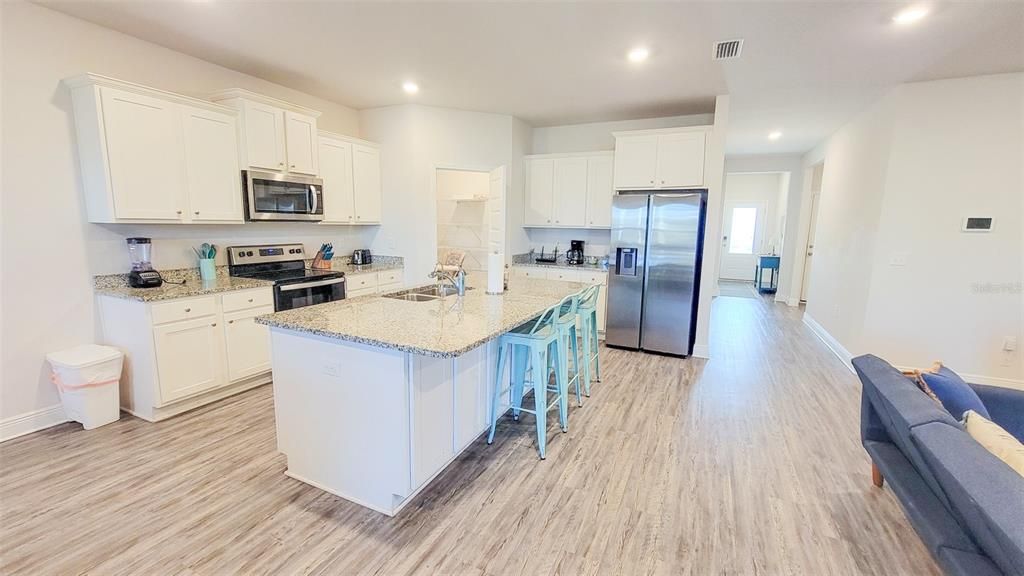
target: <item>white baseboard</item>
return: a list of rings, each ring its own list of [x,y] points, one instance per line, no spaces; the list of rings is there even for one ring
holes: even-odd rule
[[[805,311],[803,315],[803,321],[811,330],[844,364],[851,372],[855,372],[851,362],[852,358],[852,354],[836,339]]]
[[[0,442],[2,442],[69,421],[61,405],[57,404],[52,406],[12,417],[0,421]]]
[[[791,307],[798,307],[800,303],[799,297],[792,297],[794,298],[789,298],[787,301],[787,305]]]
[[[691,356],[699,358],[709,359],[710,358],[708,345],[699,345],[695,344],[692,352]]]

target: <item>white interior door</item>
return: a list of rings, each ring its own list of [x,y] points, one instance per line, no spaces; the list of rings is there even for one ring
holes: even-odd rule
[[[763,251],[764,222],[766,209],[762,203],[738,202],[726,202],[725,207],[725,218],[723,230],[722,251],[720,278],[730,280],[753,281],[757,256]]]
[[[806,248],[806,253],[801,288],[800,301],[806,301],[807,297],[814,250],[816,226],[820,193],[813,193],[811,201],[811,220],[808,235],[808,242]]]

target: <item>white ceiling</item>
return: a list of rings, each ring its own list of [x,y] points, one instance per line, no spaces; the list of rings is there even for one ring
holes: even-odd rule
[[[931,3],[931,15],[913,26],[897,27],[890,18],[907,3],[830,2],[606,3],[439,3],[241,2],[229,0],[136,1],[42,0],[41,4],[212,62],[360,109],[409,102],[515,115],[536,126],[711,112],[716,93],[732,95],[728,154],[801,152],[811,148],[893,85],[909,81],[1024,70],[1024,2]],[[713,41],[744,38],[743,58],[722,63],[710,60]],[[627,62],[626,51],[639,43],[651,47],[650,59],[640,67]],[[404,95],[400,85],[408,78],[420,83],[419,95]],[[765,137],[771,130],[782,130],[783,137],[774,143]]]

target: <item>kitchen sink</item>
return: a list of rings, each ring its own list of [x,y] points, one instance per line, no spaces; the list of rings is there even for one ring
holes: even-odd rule
[[[440,296],[418,293],[402,293],[400,294],[393,294],[383,296],[387,298],[402,300],[414,302],[421,302],[438,300]]]

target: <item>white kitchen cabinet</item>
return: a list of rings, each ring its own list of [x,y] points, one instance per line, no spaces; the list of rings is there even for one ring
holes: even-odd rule
[[[228,381],[236,381],[243,378],[269,371],[271,367],[270,340],[268,328],[255,322],[256,315],[274,313],[273,305],[224,314],[224,324],[228,377]]]
[[[588,158],[587,167],[586,228],[605,228],[611,226],[611,215],[612,199],[614,195],[613,176],[613,156],[597,156]]]
[[[553,198],[553,210],[554,222],[555,226],[582,227],[586,224],[586,209],[588,174],[588,159],[584,157],[557,158],[554,163]]]
[[[365,144],[354,144],[352,150],[353,191],[355,216],[357,224],[379,224],[382,219],[382,196],[380,150],[376,146]]]
[[[710,126],[623,132],[614,133],[616,140],[614,171],[614,189],[619,190],[642,189],[675,189],[700,187],[704,185],[704,171],[706,140]]]
[[[705,132],[680,132],[682,133],[659,135],[657,161],[658,186],[664,188],[681,188],[702,186],[704,182]]]
[[[276,171],[284,171],[286,162],[286,142],[284,110],[270,105],[249,101],[242,101],[240,107],[243,120],[242,140],[246,161],[243,165],[253,168]]]
[[[319,172],[318,167],[318,135],[315,117],[308,115],[286,110],[284,114],[288,171],[316,176]]]
[[[600,284],[597,309],[597,320],[599,335],[603,338],[606,324],[607,292],[608,273],[604,270],[586,269],[575,269],[559,267],[545,267],[522,265],[517,265],[512,268],[513,275],[517,277],[579,282],[590,284]]]
[[[238,223],[243,221],[238,163],[237,114],[232,108],[93,74],[86,74],[63,80],[71,91],[79,156],[88,221],[99,223]]]
[[[411,364],[413,449],[413,486],[424,484],[455,455],[455,418],[453,364],[451,360],[439,362],[432,358],[414,355]]]
[[[352,168],[352,143],[331,137],[321,136],[319,142],[320,170],[323,183],[324,218],[323,223],[332,223],[353,224],[355,220]]]
[[[553,218],[554,159],[548,158],[528,159],[525,163],[527,172],[526,183],[524,225],[529,226],[551,226]]]
[[[180,125],[180,110],[177,104],[158,98],[102,86],[102,125],[105,141],[114,211],[118,219],[181,221],[184,210],[182,192],[185,188],[185,170]]]
[[[236,149],[236,119],[234,115],[186,106],[183,110],[184,120],[184,143],[189,211],[185,219],[196,222],[243,222],[243,217],[240,174]]]
[[[126,353],[126,361],[121,390],[121,408],[148,421],[157,421],[270,381],[270,359],[269,338],[267,328],[254,322],[255,316],[273,312],[273,288],[266,287],[148,303],[102,295],[98,299],[104,344],[116,346]]]
[[[376,225],[381,223],[382,209],[381,169],[379,148],[374,144],[364,141],[320,131],[319,146],[319,167],[324,184],[324,224]]]
[[[525,160],[526,180],[524,226],[530,227],[576,228],[606,227],[610,225],[612,158],[611,153],[599,153],[528,156]]]
[[[545,277],[550,280],[557,280],[569,282],[580,282],[580,275],[578,271],[565,268],[555,267],[551,267],[545,270]]]
[[[317,120],[320,112],[285,101],[237,88],[216,92],[210,96],[210,100],[222,103],[239,111],[242,117],[238,134],[240,155],[239,163],[242,167],[319,176],[319,160]]]
[[[222,336],[222,330],[218,328],[217,317],[204,317],[165,324],[154,327],[153,334],[160,387],[159,394],[160,404],[167,404],[210,389],[220,384],[223,379],[224,342]]]

